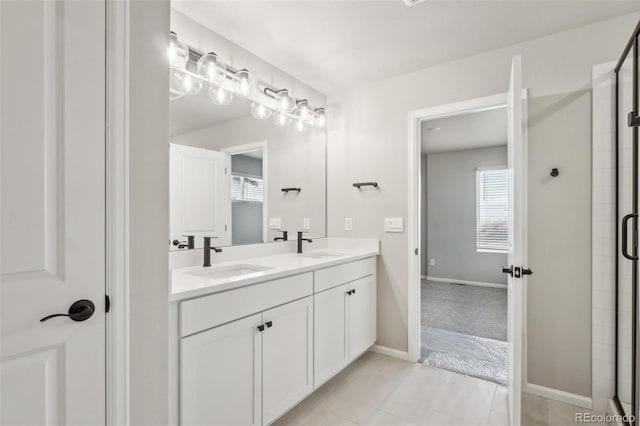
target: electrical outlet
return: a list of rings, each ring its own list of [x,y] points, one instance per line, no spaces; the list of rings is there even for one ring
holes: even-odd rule
[[[303,218],[303,229],[305,230],[309,230],[311,229],[310,222],[310,218]]]
[[[281,222],[281,218],[277,217],[273,217],[269,219],[269,229],[276,230],[277,230],[281,229],[282,224]]]
[[[431,266],[435,266],[435,259],[433,258],[432,257],[429,261],[429,265]]]
[[[352,218],[345,218],[344,227],[345,231],[352,231],[353,229],[353,227]]]

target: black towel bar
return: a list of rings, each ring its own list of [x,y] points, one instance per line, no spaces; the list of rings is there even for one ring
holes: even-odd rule
[[[376,188],[378,187],[378,183],[376,182],[362,182],[358,183],[354,183],[353,186],[359,189],[363,186],[371,186]]]

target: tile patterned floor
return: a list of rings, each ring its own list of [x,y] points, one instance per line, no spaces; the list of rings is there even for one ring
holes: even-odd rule
[[[401,425],[416,426],[420,425],[441,426],[508,426],[507,390],[504,386],[441,369],[403,361],[374,353],[368,352],[315,392],[274,424],[278,426],[291,425],[320,426],[356,426],[360,425],[397,426]],[[573,414],[587,410],[529,395],[523,397],[523,426],[562,426],[575,425]]]

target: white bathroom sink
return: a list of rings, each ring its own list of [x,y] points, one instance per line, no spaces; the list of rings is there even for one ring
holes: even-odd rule
[[[329,259],[343,256],[345,254],[341,253],[328,251],[313,251],[315,252],[310,252],[303,254],[303,257],[309,258],[322,259]]]
[[[224,267],[210,267],[195,271],[188,272],[188,274],[209,278],[215,279],[228,278],[232,277],[252,274],[274,268],[264,266],[245,264],[238,264]]]

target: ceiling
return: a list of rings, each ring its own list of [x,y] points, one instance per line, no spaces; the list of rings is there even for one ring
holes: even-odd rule
[[[426,1],[409,8],[401,0],[249,1],[227,0],[173,0],[171,6],[319,91],[328,94],[454,60],[615,17],[640,10],[640,2],[607,0],[591,1],[538,1],[516,0],[488,1]]]
[[[199,93],[195,95],[189,95],[183,96],[170,102],[170,137],[197,130],[221,124],[236,119],[250,115],[250,103],[247,99],[235,97],[229,105],[221,106],[214,104],[209,100],[207,86],[205,85]]]
[[[425,121],[421,122],[421,146],[423,154],[464,150],[506,145],[507,141],[507,107],[453,116],[444,118]]]

